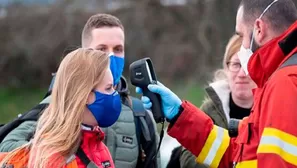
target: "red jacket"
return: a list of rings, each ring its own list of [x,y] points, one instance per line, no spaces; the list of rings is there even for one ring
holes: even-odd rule
[[[81,147],[89,159],[95,163],[98,167],[99,168],[113,168],[115,167],[110,153],[108,149],[104,143],[102,141],[104,138],[104,133],[101,129],[97,128],[93,130],[85,130],[89,128],[84,128],[83,132],[82,133],[83,140],[81,146]],[[79,168],[86,168],[86,167],[78,156],[76,156],[76,160],[78,167]]]
[[[99,168],[113,168],[115,167],[111,156],[108,149],[102,141],[104,137],[104,133],[98,128],[100,127],[94,127],[96,128],[92,130],[86,127],[83,127],[82,134],[83,139],[82,142],[81,147],[84,152],[90,160],[91,161]],[[20,168],[27,167],[28,165],[29,158],[32,151],[27,148],[22,148],[7,161],[7,165],[13,166],[15,168]],[[87,167],[81,160],[78,156],[73,155],[67,160],[67,164],[62,167],[67,168],[87,168]],[[51,167],[49,168],[61,166],[60,165],[62,161],[63,163],[65,158],[64,158],[57,154],[53,156],[49,159],[54,160],[50,162],[44,167]],[[0,153],[0,163],[3,159],[3,158],[9,154],[9,152],[4,152],[6,153]],[[90,130],[85,130],[88,129]],[[31,167],[33,166],[28,166]]]
[[[251,113],[246,122],[242,124],[237,138],[230,139],[227,130],[214,125],[211,119],[200,110],[188,102],[185,101],[181,104],[184,109],[174,124],[172,124],[168,130],[168,134],[174,137],[185,147],[197,156],[196,162],[207,164],[213,167],[227,168],[236,165],[235,168],[270,168],[297,167],[297,70],[297,66],[290,66],[278,69],[281,64],[289,58],[292,54],[297,52],[297,22],[295,22],[285,33],[269,42],[254,53],[249,62],[248,67],[250,76],[257,84],[258,88],[254,90],[254,104],[252,108]]]

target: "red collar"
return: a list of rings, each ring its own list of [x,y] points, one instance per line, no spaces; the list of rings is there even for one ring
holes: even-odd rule
[[[292,54],[297,52],[297,21],[291,25],[288,29],[287,31],[286,31],[278,37],[276,37],[260,48],[255,52],[254,53],[250,59],[248,65],[248,69],[250,76],[254,81],[261,89],[261,86],[262,88],[269,78],[283,62],[289,58]]]
[[[105,135],[104,133],[99,126],[94,126],[82,125],[82,131],[84,139],[94,139],[102,141],[103,140]]]

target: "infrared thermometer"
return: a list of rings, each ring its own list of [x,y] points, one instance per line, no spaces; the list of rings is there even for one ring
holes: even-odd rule
[[[152,104],[152,110],[151,108],[156,123],[164,122],[164,116],[161,107],[161,100],[160,95],[149,91],[147,87],[150,84],[157,84],[157,79],[154,70],[153,64],[150,58],[143,58],[132,63],[129,68],[130,70],[130,78],[132,85],[136,86],[141,88],[143,92],[143,95],[148,97],[150,100]]]

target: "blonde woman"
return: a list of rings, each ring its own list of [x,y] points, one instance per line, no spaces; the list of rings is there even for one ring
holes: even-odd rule
[[[111,125],[118,119],[121,109],[121,104],[119,96],[113,87],[113,79],[111,71],[109,67],[109,59],[106,53],[96,50],[80,48],[68,54],[61,63],[56,75],[56,79],[52,93],[52,100],[49,106],[43,113],[38,121],[36,133],[30,143],[9,153],[3,160],[1,165],[6,164],[7,166],[12,165],[16,168],[21,164],[30,168],[65,167],[74,167],[78,168],[93,167],[115,167],[107,147],[103,143],[104,134],[99,127],[107,127]]]

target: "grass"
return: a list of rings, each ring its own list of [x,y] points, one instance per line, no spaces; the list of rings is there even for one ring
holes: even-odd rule
[[[26,88],[20,89],[4,88],[0,88],[0,124],[2,123],[6,123],[13,119],[13,118],[17,117],[18,114],[23,113],[29,110],[34,106],[41,101],[46,92],[46,89],[38,89]]]
[[[1,88],[0,89],[0,124],[2,123],[6,123],[10,121],[14,118],[17,117],[18,114],[23,113],[29,110],[34,106],[41,101],[44,96],[46,92],[46,89],[23,88],[23,89]],[[195,84],[189,84],[185,85],[179,84],[181,85],[175,85],[172,87],[170,86],[175,93],[182,99],[188,100],[194,104],[199,107],[202,101],[203,95],[204,95],[203,91],[200,87]]]
[[[198,107],[200,106],[203,100],[204,96],[204,91],[201,87],[192,85],[185,87],[188,88],[184,91],[180,89],[177,89],[177,96],[178,94],[181,98],[182,99],[189,101]]]

